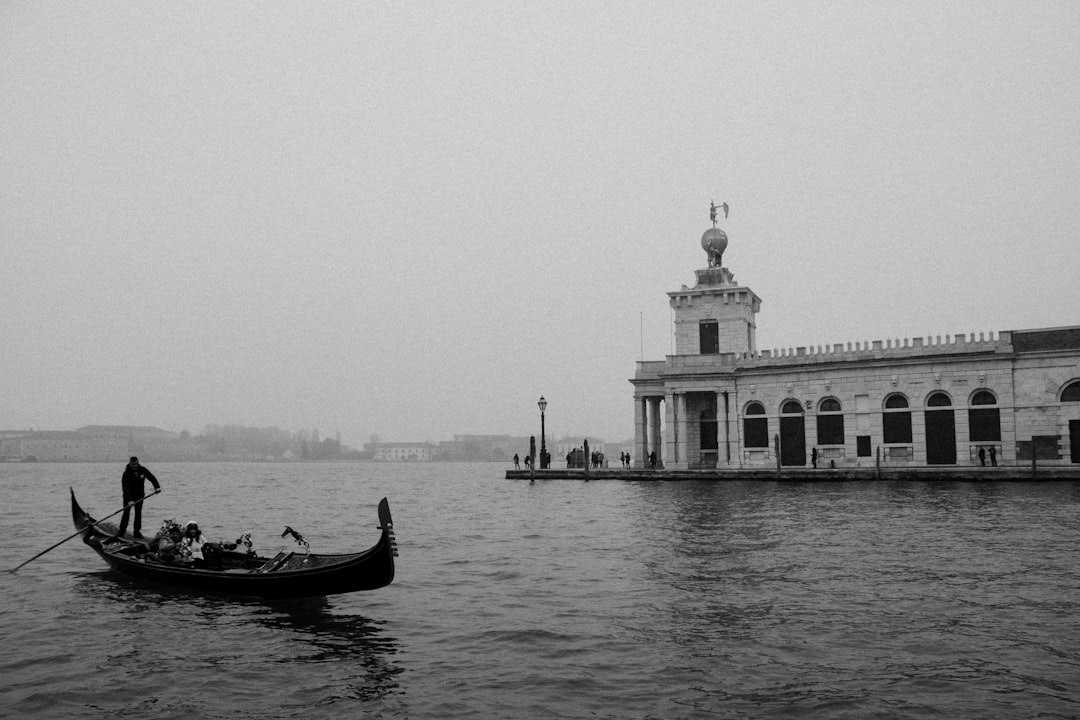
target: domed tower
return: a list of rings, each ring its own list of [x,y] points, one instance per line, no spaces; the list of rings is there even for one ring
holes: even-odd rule
[[[755,314],[760,310],[761,299],[749,288],[737,284],[732,273],[722,265],[722,257],[729,244],[727,233],[716,226],[718,209],[722,209],[726,220],[729,209],[727,203],[719,205],[711,204],[710,215],[713,226],[705,231],[701,238],[701,246],[707,252],[708,266],[696,271],[697,285],[692,289],[684,285],[680,291],[668,293],[675,318],[675,355],[694,355],[757,354]]]

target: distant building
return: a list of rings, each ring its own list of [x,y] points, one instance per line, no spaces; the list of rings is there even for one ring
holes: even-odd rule
[[[433,454],[436,446],[430,443],[386,442],[365,443],[365,450],[371,452],[373,459],[384,461],[411,461],[430,462],[433,458]]]
[[[1061,464],[1080,463],[1080,326],[944,336],[759,351],[756,340],[756,319],[762,301],[749,287],[737,284],[731,272],[719,262],[728,237],[714,226],[702,238],[710,266],[696,271],[697,285],[667,293],[674,314],[675,352],[664,360],[639,362],[633,380],[635,404],[634,467],[644,467],[650,452],[656,452],[658,466],[681,469],[775,466],[808,466],[817,459],[818,467],[864,465],[882,464],[898,466],[931,466],[1030,463]]]
[[[206,452],[187,436],[147,426],[107,426],[95,425],[80,428],[74,431],[0,431],[0,459],[75,462],[95,461],[102,462],[125,462],[132,454],[149,461],[190,460],[202,459]]]
[[[70,461],[92,459],[99,455],[90,438],[71,431],[30,431],[22,434],[6,433],[0,443],[0,458],[17,460],[56,461]]]

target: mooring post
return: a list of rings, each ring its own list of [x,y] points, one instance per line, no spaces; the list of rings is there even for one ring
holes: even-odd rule
[[[881,446],[877,446],[876,461],[876,479],[881,480]]]
[[[586,437],[583,441],[583,455],[584,477],[585,481],[589,482],[589,476],[591,460],[588,440]]]
[[[778,434],[774,434],[774,447],[776,458],[776,471],[777,479],[781,478],[781,468],[780,445],[780,437]]]
[[[535,482],[536,445],[535,440],[535,436],[530,436],[530,451],[529,458],[530,480],[530,484]]]

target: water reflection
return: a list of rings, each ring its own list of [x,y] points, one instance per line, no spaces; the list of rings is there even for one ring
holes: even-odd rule
[[[293,689],[308,683],[307,693],[325,695],[320,704],[345,699],[368,701],[392,695],[399,687],[398,677],[404,670],[395,661],[400,643],[386,633],[379,620],[355,614],[336,614],[326,597],[282,600],[204,595],[180,588],[145,584],[110,572],[81,574],[74,586],[79,603],[98,612],[114,613],[117,632],[138,632],[128,643],[118,643],[119,647],[136,645],[127,655],[111,659],[123,665],[140,665],[165,646],[181,657],[196,657],[207,671],[228,673],[232,681],[245,672],[263,677],[252,684],[265,683],[281,674],[269,668],[282,665],[284,673],[310,665]]]

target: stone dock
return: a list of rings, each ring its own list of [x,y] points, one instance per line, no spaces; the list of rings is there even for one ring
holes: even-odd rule
[[[961,467],[864,467],[825,469],[798,468],[786,467],[779,472],[774,468],[768,469],[658,470],[608,468],[587,470],[582,469],[510,470],[506,471],[506,480],[572,480],[671,481],[757,481],[776,482],[910,481],[983,482],[1080,481],[1080,466],[1057,466]]]

